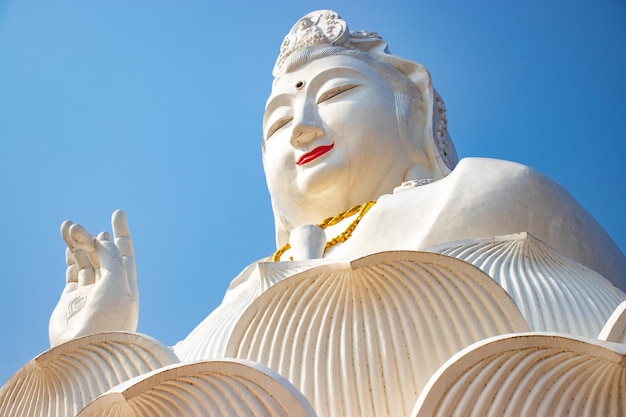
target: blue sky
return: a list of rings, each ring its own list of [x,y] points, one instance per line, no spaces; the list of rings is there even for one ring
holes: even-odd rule
[[[624,251],[626,247],[626,176],[624,144],[626,137],[626,5],[623,0],[499,2],[495,1],[319,1],[225,2],[216,7],[202,1],[59,1],[0,0],[0,257],[1,261],[0,324],[4,342],[0,344],[0,384],[30,359],[48,348],[47,321],[64,285],[64,246],[58,228],[67,217],[95,232],[110,230],[109,217],[116,208],[126,209],[135,244],[141,299],[139,331],[172,345],[194,328],[220,301],[228,284],[247,264],[274,251],[273,220],[260,159],[261,117],[272,79],[271,72],[282,37],[299,17],[314,9],[331,8],[339,12],[353,30],[367,29],[381,33],[394,53],[425,64],[448,108],[449,129],[460,156],[483,156],[517,161],[533,167],[559,182],[594,215]]]

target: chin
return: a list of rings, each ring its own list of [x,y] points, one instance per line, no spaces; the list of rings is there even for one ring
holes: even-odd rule
[[[345,179],[350,177],[343,171],[341,166],[333,165],[326,162],[320,162],[313,166],[304,167],[298,175],[297,180],[298,188],[301,195],[316,199],[320,198],[337,199],[348,193],[347,185]]]

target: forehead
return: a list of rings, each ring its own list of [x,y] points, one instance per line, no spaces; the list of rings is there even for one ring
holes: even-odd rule
[[[349,78],[353,77],[367,79],[374,79],[378,80],[382,78],[378,71],[368,64],[356,58],[350,56],[334,55],[317,59],[307,63],[276,78],[272,86],[272,91],[270,96],[268,102],[275,96],[286,93],[292,93],[296,90],[295,85],[300,82],[310,86],[312,82],[319,84],[331,79],[345,77]]]

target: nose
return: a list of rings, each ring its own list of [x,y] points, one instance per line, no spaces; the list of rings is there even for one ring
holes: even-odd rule
[[[324,131],[314,106],[305,106],[302,110],[294,115],[293,124],[293,128],[290,143],[294,148],[307,143],[316,138],[323,135]]]

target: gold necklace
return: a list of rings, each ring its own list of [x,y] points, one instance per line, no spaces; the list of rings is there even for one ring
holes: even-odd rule
[[[323,230],[330,226],[336,225],[341,221],[357,213],[357,216],[344,231],[327,242],[324,249],[323,254],[331,247],[339,243],[347,241],[350,237],[358,224],[367,212],[376,202],[374,200],[361,205],[357,205],[336,215],[327,218],[317,225]],[[287,243],[275,252],[272,257],[272,262],[278,262],[284,252],[291,248],[290,244]]]

